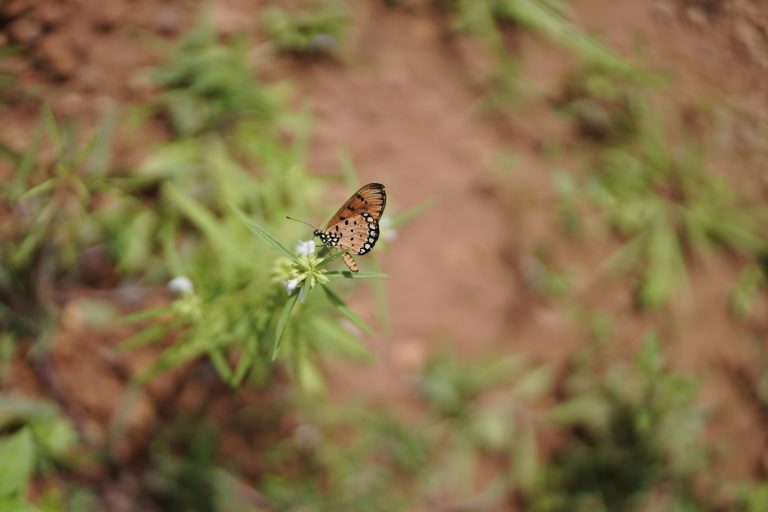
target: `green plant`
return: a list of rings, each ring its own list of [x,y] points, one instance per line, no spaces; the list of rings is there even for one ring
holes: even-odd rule
[[[301,420],[288,436],[271,446],[263,458],[269,466],[258,487],[277,510],[306,510],[310,511],[355,510],[386,511],[409,510],[420,500],[417,492],[421,474],[429,470],[434,448],[421,430],[394,418],[385,412],[340,404],[319,403],[299,405]]]
[[[704,415],[695,403],[696,386],[694,380],[668,369],[658,340],[650,334],[630,367],[612,362],[602,363],[600,350],[585,358],[565,382],[566,397],[550,413],[551,420],[569,433],[567,440],[558,448],[542,473],[542,477],[535,491],[528,496],[532,510],[551,512],[564,511],[608,511],[617,512],[641,509],[651,498],[671,510],[699,510],[693,507],[699,502],[694,493],[694,479],[705,466],[708,454],[701,437]]]
[[[494,66],[484,78],[490,86],[491,93],[490,100],[496,102],[517,98],[527,87],[521,73],[519,61],[511,54],[509,40],[510,27],[521,28],[541,35],[559,45],[572,51],[584,61],[617,72],[629,72],[633,67],[609,49],[587,35],[567,19],[563,2],[556,0],[442,0],[441,5],[454,14],[453,26],[455,30],[465,31],[475,35],[483,41],[489,54],[494,61]]]
[[[734,509],[743,512],[759,512],[768,509],[768,483],[764,482],[744,484],[739,491],[736,505]]]
[[[436,454],[423,486],[425,496],[445,509],[464,508],[491,510],[498,508],[516,493],[527,490],[535,483],[541,462],[537,435],[539,402],[551,389],[554,375],[548,366],[533,364],[522,357],[510,357],[464,362],[444,354],[430,360],[419,380],[418,388],[433,413],[427,426],[421,428],[429,433],[431,442],[441,448]],[[479,468],[494,469],[481,480],[483,485],[477,485]]]
[[[290,11],[275,7],[268,9],[264,14],[262,19],[265,30],[268,36],[280,51],[302,55],[318,55],[334,53],[344,36],[350,15],[345,4],[333,1],[312,2],[302,10]]]
[[[683,288],[687,280],[686,254],[705,253],[716,248],[743,254],[751,258],[765,250],[765,241],[762,235],[767,213],[764,208],[750,205],[725,179],[709,171],[700,155],[690,148],[668,141],[660,128],[654,124],[632,145],[607,149],[599,154],[595,171],[586,188],[588,194],[608,220],[625,239],[623,245],[606,265],[610,268],[635,271],[640,277],[638,299],[641,305],[651,307],[662,305],[676,292]]]
[[[594,62],[588,62],[567,74],[563,82],[561,95],[557,99],[557,103],[563,112],[572,117],[581,135],[600,142],[614,144],[630,141],[642,131],[648,109],[648,92],[660,82],[660,77],[653,73],[639,69],[610,67]]]
[[[73,427],[51,404],[18,396],[7,396],[0,396],[0,432],[9,432],[0,438],[0,510],[31,512],[41,510],[29,500],[29,490],[36,473],[43,477],[58,476],[56,472],[58,467],[66,467],[68,457],[78,439]],[[40,505],[53,512],[68,510],[67,503],[72,503],[74,499],[84,505],[91,502],[81,489],[73,490],[62,496],[53,484],[38,500]],[[82,510],[92,509],[84,506]]]
[[[151,452],[150,468],[144,477],[148,490],[154,502],[163,510],[213,511],[226,510],[232,507],[236,510],[245,510],[249,504],[240,496],[242,489],[229,489],[229,473],[216,462],[216,445],[218,440],[214,429],[207,425],[178,422],[167,427],[153,444]]]
[[[6,71],[0,67],[0,101],[4,100],[3,94],[18,82],[18,78],[14,73]],[[5,46],[0,49],[0,63],[9,57],[20,52],[20,48],[12,46]]]
[[[267,86],[258,80],[248,58],[248,46],[245,40],[239,38],[230,44],[219,43],[216,31],[209,24],[202,22],[180,39],[165,64],[152,70],[151,77],[162,89],[154,100],[156,107],[168,121],[175,133],[180,136],[185,136],[230,130],[234,133],[273,133],[280,114],[281,88]]]
[[[562,1],[556,0],[445,0],[444,3],[458,14],[458,27],[495,39],[498,46],[502,43],[502,35],[499,26],[505,23],[511,23],[538,33],[573,51],[589,61],[621,69],[629,65],[607,48],[586,35],[564,17],[565,8]]]
[[[735,315],[741,318],[746,318],[751,314],[754,308],[754,302],[757,297],[765,288],[768,283],[768,275],[766,275],[766,262],[764,257],[759,256],[756,262],[748,265],[742,270],[737,279],[732,292],[730,302],[731,309]]]
[[[60,284],[80,277],[84,249],[98,242],[102,228],[93,215],[105,186],[105,174],[108,168],[114,118],[107,115],[88,143],[82,144],[74,123],[59,123],[49,110],[45,115],[24,151],[8,153],[12,176],[0,184],[0,208],[3,212],[0,228],[0,320],[5,336],[5,343],[28,335],[43,340],[56,322],[57,308],[53,294]]]

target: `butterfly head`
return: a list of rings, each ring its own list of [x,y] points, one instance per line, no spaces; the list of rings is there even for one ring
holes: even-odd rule
[[[335,247],[338,243],[340,239],[340,236],[336,234],[330,233],[326,231],[314,230],[314,236],[319,237],[321,242],[327,247],[330,248]]]

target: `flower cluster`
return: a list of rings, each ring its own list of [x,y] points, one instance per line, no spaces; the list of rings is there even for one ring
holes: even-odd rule
[[[325,276],[326,271],[320,268],[322,260],[315,255],[315,243],[311,241],[299,241],[296,246],[297,256],[292,260],[288,258],[278,258],[273,269],[273,282],[280,282],[285,288],[289,297],[298,291],[299,295],[298,299],[303,303],[307,295],[318,283],[325,284],[330,280]]]
[[[202,306],[201,301],[195,292],[194,284],[190,278],[181,274],[167,283],[167,287],[176,297],[173,307],[176,312],[182,317],[193,320],[199,320],[202,316]]]

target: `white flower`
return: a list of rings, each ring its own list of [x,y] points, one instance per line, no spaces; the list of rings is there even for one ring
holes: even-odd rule
[[[190,294],[194,292],[194,286],[192,282],[188,277],[184,276],[178,276],[168,282],[167,287],[170,291],[178,295],[186,294]]]
[[[309,255],[315,253],[315,243],[311,240],[307,241],[303,241],[299,240],[297,244],[295,249],[298,254]]]
[[[281,283],[286,289],[287,295],[291,296],[298,286],[300,282],[298,279],[291,279],[286,281],[281,281]]]
[[[391,227],[391,222],[389,218],[383,218],[379,224],[383,239],[388,242],[394,241],[398,236],[397,230]]]

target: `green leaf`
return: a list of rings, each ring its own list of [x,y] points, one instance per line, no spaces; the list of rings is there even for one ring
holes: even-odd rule
[[[343,271],[330,271],[326,272],[326,276],[333,278],[356,279],[379,278],[384,278],[388,277],[387,274],[379,272],[355,272],[347,271],[341,270]]]
[[[285,331],[289,317],[296,304],[299,295],[300,289],[297,288],[294,292],[288,299],[283,309],[276,328],[274,345],[272,355],[272,361],[276,359],[279,349],[281,341]]]
[[[47,420],[55,417],[57,413],[56,407],[45,401],[29,398],[24,396],[8,395],[0,396],[0,430],[13,423],[27,422],[33,420]]]
[[[325,388],[323,379],[321,373],[312,361],[307,357],[299,357],[295,364],[295,378],[302,390],[309,395],[318,395],[322,394]]]
[[[70,449],[74,446],[78,439],[78,435],[72,424],[63,417],[58,417],[50,421],[32,423],[32,428],[34,432],[34,436],[40,447],[44,449],[45,453],[51,456],[63,461]]]
[[[210,359],[222,380],[228,382],[232,380],[232,371],[227,360],[225,355],[220,347],[213,347],[209,352]]]
[[[119,343],[118,351],[123,352],[137,348],[154,342],[159,340],[174,327],[174,324],[164,324],[160,325],[154,325],[140,331]]]
[[[107,300],[92,298],[81,298],[76,301],[77,307],[83,314],[84,322],[88,327],[98,330],[103,330],[111,326],[114,322],[118,314],[113,304]]]
[[[139,271],[147,267],[147,263],[151,257],[153,245],[157,234],[157,227],[159,220],[156,213],[150,210],[145,210],[137,213],[128,219],[123,219],[119,235],[118,269],[122,272],[131,273]]]
[[[201,231],[219,248],[228,256],[231,255],[236,258],[245,262],[247,257],[242,250],[242,247],[234,240],[226,236],[221,223],[207,208],[196,199],[174,186],[167,183],[163,187],[164,195]]]
[[[35,455],[33,439],[29,428],[25,427],[13,435],[0,442],[0,496],[20,495],[24,493],[27,485],[32,476],[35,463]]]
[[[4,497],[0,496],[0,510],[4,511],[23,512],[40,512],[40,509],[30,504],[22,498],[18,497]]]
[[[324,285],[321,285],[329,301],[345,316],[353,323],[371,336],[374,332],[373,329],[370,327],[351,310],[331,289]]]
[[[258,332],[252,332],[245,342],[245,351],[242,355],[237,363],[236,367],[230,380],[230,384],[233,388],[239,386],[242,381],[253,364],[256,360],[258,353],[257,346],[259,342]]]
[[[525,491],[532,490],[538,479],[539,470],[540,466],[538,445],[535,430],[531,424],[524,424],[520,430],[519,437],[514,445],[511,449],[510,475],[514,483],[521,489]]]
[[[752,264],[742,271],[738,277],[732,293],[730,302],[731,308],[735,314],[741,318],[748,316],[752,309],[754,300],[766,285],[768,280],[765,273],[760,265]]]
[[[585,425],[596,430],[600,430],[610,423],[612,411],[611,406],[602,395],[594,392],[584,392],[574,398],[559,403],[549,411],[548,416],[550,421],[557,425],[567,426],[580,425]]]
[[[181,140],[181,141],[169,143],[162,146],[153,153],[136,171],[136,175],[142,178],[153,180],[159,179],[172,178],[182,173],[187,173],[190,169],[195,167],[195,162],[198,156],[198,144],[193,140]]]
[[[118,117],[116,108],[111,108],[103,116],[99,124],[93,137],[92,144],[88,153],[84,166],[86,173],[93,175],[103,175],[110,169],[112,160],[114,135]]]
[[[637,363],[639,368],[649,379],[653,379],[663,371],[665,364],[664,355],[658,338],[658,334],[654,331],[648,331],[644,337],[643,344],[637,357]]]
[[[151,319],[174,312],[172,307],[161,307],[159,308],[152,308],[143,310],[121,317],[120,322],[123,323],[132,323],[149,319]]]
[[[337,259],[345,254],[345,252],[344,251],[340,251],[330,255],[322,260],[317,264],[317,267],[320,268]]]
[[[22,193],[17,199],[19,202],[28,200],[37,196],[46,194],[56,187],[57,183],[57,180],[50,178],[30,188]]]
[[[631,65],[609,49],[585,34],[566,19],[550,5],[539,0],[516,0],[501,3],[499,7],[499,15],[503,18],[509,19],[538,32],[563,45],[587,59],[596,61],[604,65],[620,71],[628,71],[632,69]]]
[[[312,317],[311,325],[311,329],[314,334],[312,339],[316,339],[318,346],[322,346],[323,350],[327,350],[341,354],[346,357],[364,360],[369,360],[373,357],[368,349],[356,336],[340,325],[337,320],[323,316]]]
[[[274,237],[261,227],[249,220],[247,216],[236,205],[229,203],[231,207],[235,212],[248,227],[252,231],[262,238],[279,251],[288,257],[292,259],[296,256]]]
[[[537,368],[532,369],[519,378],[512,391],[515,397],[523,400],[530,401],[538,399],[551,390],[554,380],[554,376],[552,370],[546,366],[542,366]]]
[[[685,284],[686,273],[684,256],[673,228],[666,224],[660,222],[653,226],[647,248],[648,264],[639,292],[641,305],[653,308],[663,305],[673,293]]]

